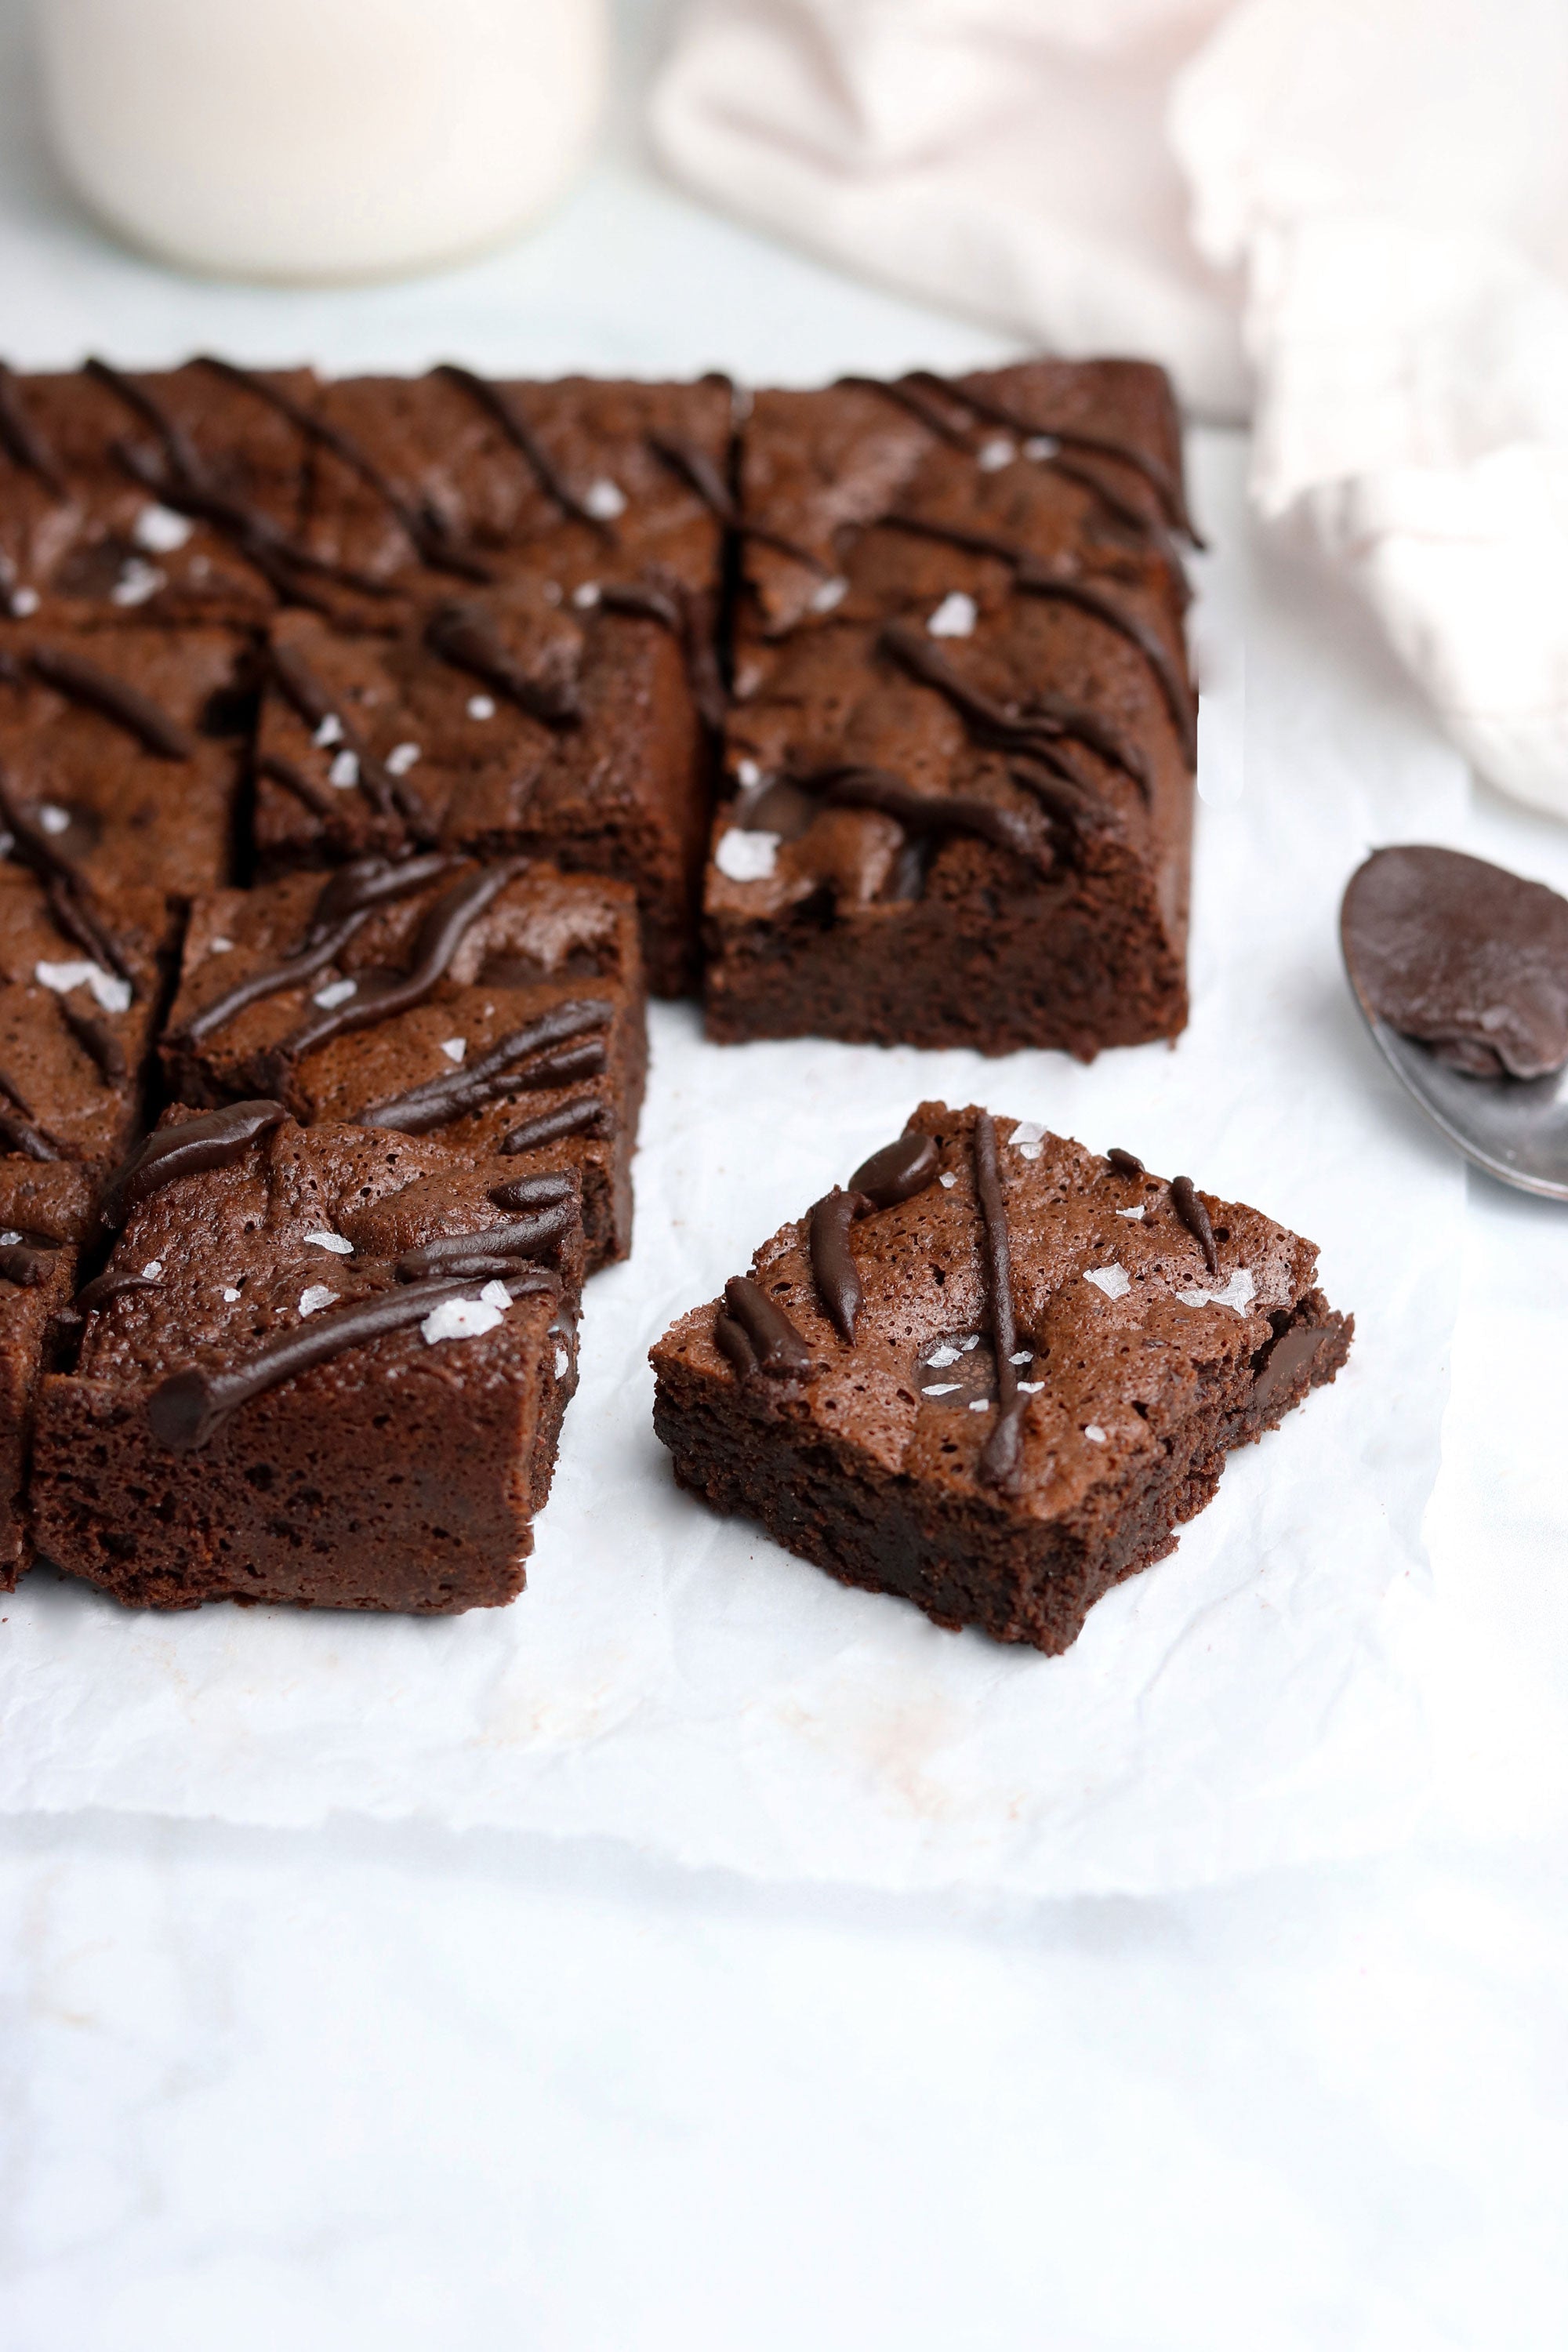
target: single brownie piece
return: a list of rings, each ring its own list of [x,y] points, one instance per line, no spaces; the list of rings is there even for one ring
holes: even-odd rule
[[[509,858],[483,865],[435,852],[401,861],[365,858],[326,877],[304,872],[197,901],[187,926],[183,974],[163,1049],[169,1094],[194,1105],[275,1094],[304,1122],[351,1121],[391,1134],[423,1133],[437,1152],[491,1171],[571,1170],[581,1182],[592,1264],[626,1255],[633,1219],[630,1170],[646,1072],[644,1002],[635,903],[626,887]]]
[[[1187,530],[1176,422],[1163,373],[1143,363],[1040,362],[951,383],[930,377],[760,394],[743,433],[741,499],[744,571],[726,754],[733,796],[717,818],[705,888],[708,1033],[721,1042],[807,1034],[992,1052],[1054,1045],[1088,1060],[1104,1046],[1176,1035],[1187,1019],[1184,966],[1196,711],[1182,629],[1186,591],[1173,534]]]
[[[0,767],[9,800],[96,886],[150,886],[182,897],[219,886],[233,874],[237,804],[247,712],[243,647],[226,630],[129,630],[66,638],[15,632],[0,650]]]
[[[253,622],[286,602],[321,593],[321,574],[299,544],[312,440],[259,390],[264,385],[309,410],[317,388],[309,371],[292,371],[250,380],[197,360],[174,372],[132,374],[98,361],[73,373],[18,376],[0,365],[0,614],[71,628],[114,626],[122,622]]]
[[[390,635],[339,635],[311,614],[284,615],[276,626],[258,739],[255,837],[263,871],[439,843],[488,855],[520,850],[631,884],[637,893],[650,985],[662,994],[679,993],[692,982],[700,870],[708,832],[707,747],[693,696],[679,608],[650,617],[648,591],[618,602],[611,587],[585,606],[528,580],[442,603]]]
[[[61,1317],[74,1291],[78,1245],[91,1216],[91,1187],[84,1171],[66,1164],[39,1164],[24,1159],[0,1158],[0,1591],[11,1591],[32,1553],[26,1501],[36,1390]]]
[[[78,1305],[89,1309],[76,1371],[46,1379],[37,1409],[32,1493],[37,1549],[57,1565],[136,1605],[184,1608],[213,1598],[426,1612],[504,1603],[521,1589],[534,1517],[548,1495],[562,1414],[575,1384],[574,1299],[583,1250],[574,1179],[461,1169],[426,1139],[337,1128],[300,1131],[276,1104],[249,1103],[193,1119],[173,1113],[109,1192],[106,1213],[125,1225],[110,1268]]]
[[[1038,1128],[927,1103],[902,1136],[768,1243],[721,1298],[682,1318],[655,1349],[657,1433],[673,1453],[677,1478],[722,1510],[752,1514],[781,1542],[849,1583],[903,1595],[950,1629],[973,1622],[998,1639],[1065,1650],[1100,1593],[1173,1549],[1174,1528],[1211,1500],[1228,1449],[1258,1436],[1343,1363],[1353,1328],[1314,1287],[1315,1246],[1251,1210],[1151,1176],[1123,1150],[1101,1159]]]
[[[125,1152],[137,1129],[143,1075],[174,950],[177,924],[161,893],[148,890],[88,891],[0,858],[0,1167],[9,1155],[39,1164],[70,1160],[104,1173]],[[18,818],[23,838],[12,846],[28,846],[25,820]],[[5,791],[0,784],[0,824],[5,818]]]

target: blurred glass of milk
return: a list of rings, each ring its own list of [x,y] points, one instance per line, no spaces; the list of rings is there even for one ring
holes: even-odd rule
[[[96,213],[137,245],[201,272],[292,280],[338,280],[426,268],[498,241],[550,204],[583,161],[603,99],[607,41],[605,0],[35,0],[48,111],[57,154],[77,190]]]

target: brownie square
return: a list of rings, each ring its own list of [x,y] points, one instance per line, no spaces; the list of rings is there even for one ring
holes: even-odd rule
[[[507,587],[442,603],[394,635],[343,636],[307,614],[279,619],[258,737],[255,836],[263,871],[438,842],[485,855],[519,850],[631,884],[638,895],[649,983],[659,994],[678,994],[692,982],[700,866],[708,833],[707,748],[679,631],[603,596],[585,607],[524,577]]]
[[[1111,1585],[1171,1551],[1176,1528],[1213,1498],[1227,1451],[1259,1436],[1343,1363],[1353,1328],[1315,1288],[1315,1246],[1248,1208],[1149,1175],[1130,1153],[1099,1157],[1036,1126],[926,1103],[900,1139],[759,1249],[749,1275],[677,1323],[654,1349],[656,1431],[673,1454],[677,1479],[721,1510],[754,1516],[780,1542],[847,1582],[909,1598],[942,1626],[979,1625],[995,1638],[1059,1653],[1076,1638],[1089,1607]]]
[[[427,1136],[432,1151],[491,1171],[570,1170],[580,1182],[592,1265],[626,1255],[632,1223],[631,1162],[646,1073],[645,1012],[635,903],[626,887],[509,858],[485,866],[437,853],[409,861],[367,860],[329,877],[306,872],[196,901],[187,929],[181,981],[162,1050],[170,1095],[195,1105],[276,1094],[302,1122],[347,1121]]]
[[[1186,525],[1175,417],[1163,373],[1142,363],[1039,362],[948,383],[930,378],[759,394],[742,436],[741,494],[744,579],[736,622],[734,707],[725,735],[731,799],[717,816],[705,886],[708,1033],[720,1042],[801,1034],[997,1052],[1055,1045],[1087,1060],[1104,1046],[1176,1035],[1186,1021],[1184,965],[1196,711],[1181,626],[1186,592],[1173,534]]]
[[[235,634],[216,629],[127,630],[68,638],[16,632],[0,650],[0,768],[9,798],[92,885],[153,887],[184,897],[231,878],[247,713],[244,649]]]
[[[78,1246],[91,1216],[91,1187],[84,1171],[65,1163],[41,1164],[17,1158],[0,1158],[0,1591],[12,1591],[32,1554],[26,1496],[36,1392],[59,1322],[75,1289]]]
[[[325,387],[314,409],[323,438],[313,467],[308,534],[311,553],[337,576],[372,582],[423,604],[457,584],[482,587],[526,575],[571,590],[586,580],[654,578],[706,597],[720,586],[732,416],[731,386],[716,375],[688,384],[564,379],[552,383],[489,382],[464,369],[439,368],[420,378],[373,377],[338,381]],[[391,610],[384,594],[342,607],[368,626],[386,625]]]
[[[144,1074],[178,928],[162,893],[142,889],[74,893],[0,860],[0,1168],[11,1155],[37,1164],[68,1160],[105,1173],[126,1151],[138,1126]]]
[[[563,1412],[575,1384],[574,1290],[583,1257],[574,1181],[533,1177],[531,1197],[508,1198],[505,1169],[464,1170],[426,1139],[334,1128],[300,1131],[275,1106],[253,1105],[196,1121],[173,1113],[110,1206],[127,1220],[73,1372],[46,1378],[38,1404],[32,1491],[37,1549],[58,1566],[135,1605],[179,1609],[216,1598],[427,1613],[507,1602],[522,1588],[533,1517],[547,1499]]]
[[[94,628],[133,623],[248,623],[265,617],[282,595],[309,594],[315,578],[299,547],[312,442],[260,392],[269,386],[308,407],[315,396],[315,378],[303,369],[238,380],[209,362],[195,361],[173,372],[132,373],[95,362],[73,373],[18,376],[0,367],[0,612],[53,627]]]

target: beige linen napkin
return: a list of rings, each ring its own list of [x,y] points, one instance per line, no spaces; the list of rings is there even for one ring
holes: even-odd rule
[[[849,267],[1004,323],[1068,355],[1111,349],[1161,359],[1192,408],[1231,417],[1255,406],[1254,496],[1263,514],[1294,521],[1363,594],[1475,767],[1515,795],[1568,816],[1568,10],[1557,0],[691,0],[653,98],[653,136],[670,170],[711,198]]]

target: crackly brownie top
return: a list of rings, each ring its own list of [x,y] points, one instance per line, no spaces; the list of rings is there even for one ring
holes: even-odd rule
[[[316,555],[343,571],[425,593],[435,574],[483,585],[525,568],[569,593],[591,578],[650,573],[698,592],[716,586],[721,538],[712,489],[727,495],[731,389],[719,377],[684,385],[565,379],[549,383],[492,382],[458,368],[441,368],[420,379],[354,378],[327,386],[318,413],[337,441],[322,448],[314,475],[309,537]]]
[[[426,1139],[334,1127],[301,1131],[275,1105],[251,1104],[195,1118],[184,1108],[169,1112],[106,1205],[125,1223],[106,1271],[79,1298],[86,1324],[78,1370],[81,1377],[140,1388],[187,1365],[226,1374],[303,1326],[345,1331],[344,1364],[360,1346],[341,1313],[406,1291],[413,1307],[447,1289],[467,1293],[488,1311],[444,1318],[426,1339],[414,1320],[399,1341],[399,1361],[438,1356],[441,1374],[479,1369],[487,1380],[506,1377],[504,1358],[472,1343],[516,1315],[539,1331],[569,1317],[584,1270],[579,1193],[571,1175],[521,1177],[458,1169]],[[509,1280],[540,1286],[509,1307],[501,1293]],[[445,1339],[469,1339],[469,1347],[447,1349]]]
[[[182,1067],[201,1073],[210,1099],[251,1093],[279,1093],[301,1117],[358,1119],[444,1138],[467,1149],[499,1146],[531,1118],[576,1103],[598,1107],[600,1131],[614,1121],[614,1083],[626,1077],[640,1007],[641,972],[634,897],[628,886],[512,858],[485,863],[434,853],[407,861],[366,859],[328,877],[299,873],[247,892],[222,892],[196,903],[187,929],[182,985],[169,1021],[170,1049]]]
[[[298,542],[311,443],[279,410],[211,363],[196,361],[172,372],[133,373],[96,362],[69,374],[20,376],[0,368],[0,606],[16,617],[113,625],[119,621],[250,617],[271,608],[283,583],[279,551]],[[314,396],[315,378],[298,369],[260,378],[307,406]]]
[[[1267,1349],[1311,1282],[1316,1248],[1252,1210],[1151,1175],[1128,1153],[1101,1158],[1033,1124],[923,1104],[902,1139],[757,1252],[751,1276],[730,1284],[724,1300],[687,1316],[655,1350],[656,1365],[678,1360],[864,1453],[883,1470],[965,1494],[988,1495],[1037,1518],[1070,1513],[1097,1487],[1116,1487],[1200,1402],[1205,1382]]]
[[[9,797],[47,831],[58,851],[97,883],[156,887],[183,894],[226,880],[232,866],[232,824],[243,714],[238,640],[226,631],[195,628],[178,631],[139,629],[72,637],[16,632],[0,649],[0,766]]]
[[[662,756],[658,730],[679,718],[671,712],[689,656],[685,614],[668,600],[598,588],[586,603],[525,577],[497,588],[448,595],[391,634],[345,636],[310,614],[287,614],[276,625],[258,738],[264,849],[274,852],[323,836],[340,854],[438,841],[479,842],[520,829],[541,836],[626,825],[683,833],[687,765]]]
[[[752,920],[828,887],[852,904],[919,894],[908,852],[980,837],[1039,867],[1161,855],[1183,835],[1196,719],[1180,624],[1185,592],[1173,534],[1186,521],[1168,400],[1159,371],[1121,362],[1075,368],[1060,363],[1016,368],[952,385],[927,378],[759,395],[743,444],[744,574],[727,760],[737,799],[719,825],[710,911]]]
[[[104,1162],[123,1150],[137,1099],[139,1072],[162,991],[158,956],[170,942],[171,923],[161,893],[133,890],[95,893],[89,902],[51,895],[44,879],[0,859],[0,1151],[33,1160]]]
[[[1475,1076],[1533,1078],[1559,1070],[1568,1062],[1568,902],[1552,889],[1474,857],[1436,846],[1403,845],[1375,852],[1353,876],[1344,896],[1341,930],[1351,976],[1368,1011],[1402,1033],[1433,1045],[1441,1058]]]

